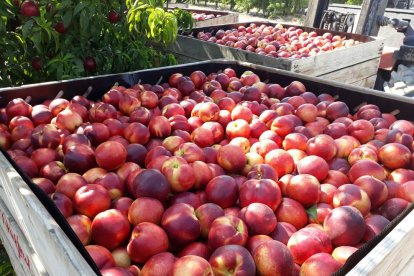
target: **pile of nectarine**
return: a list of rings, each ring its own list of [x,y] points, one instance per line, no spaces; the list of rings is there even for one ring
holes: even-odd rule
[[[207,31],[201,31],[196,34],[196,37],[201,40],[244,50],[266,56],[284,58],[304,58],[322,53],[353,46],[361,42],[343,36],[337,35],[327,32],[320,34],[314,31],[307,32],[298,27],[285,27],[281,24],[276,24],[275,26],[263,24],[250,23],[247,27],[242,25],[236,28],[224,29],[219,29],[213,32]]]
[[[98,102],[79,96],[69,99],[56,98],[33,106],[18,97],[0,109],[0,145],[9,154],[24,173],[50,197],[86,248],[103,275],[169,275],[328,275],[340,269],[350,255],[380,232],[414,200],[413,123],[380,111],[378,106],[370,104],[362,106],[353,115],[346,103],[334,99],[333,95],[312,93],[298,80],[286,86],[262,82],[254,72],[246,71],[238,78],[234,69],[229,68],[209,75],[197,70],[188,77],[176,72],[162,85],[136,84],[131,87],[115,86],[109,89]]]

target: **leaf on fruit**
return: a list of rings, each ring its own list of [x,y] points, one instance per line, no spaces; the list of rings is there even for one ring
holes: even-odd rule
[[[306,210],[307,213],[310,219],[317,219],[317,206],[316,204],[312,206]]]

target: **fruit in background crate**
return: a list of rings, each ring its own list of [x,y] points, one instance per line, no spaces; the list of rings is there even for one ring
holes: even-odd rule
[[[292,27],[286,28],[279,24],[275,27],[264,24],[257,25],[251,22],[248,26],[239,26],[238,28],[220,29],[215,32],[205,32],[201,31],[196,34],[198,39],[232,47],[238,48],[259,54],[271,57],[290,58],[303,58],[352,46],[361,43],[352,39],[342,38],[338,36],[333,36],[329,33],[318,34],[315,32],[304,32],[302,28]],[[202,18],[201,16],[196,18]]]

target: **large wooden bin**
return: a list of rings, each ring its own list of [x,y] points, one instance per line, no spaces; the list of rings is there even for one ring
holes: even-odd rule
[[[226,24],[230,24],[237,23],[239,19],[239,15],[238,13],[230,12],[224,12],[208,10],[198,9],[192,9],[184,8],[183,10],[190,12],[202,13],[209,14],[214,14],[216,17],[209,19],[195,22],[195,27],[204,27],[208,26]]]
[[[210,32],[214,34],[219,29],[227,30],[236,28],[239,26],[247,26],[251,23],[240,23],[236,24],[229,24],[192,29],[192,37],[185,35],[179,35],[176,41],[169,46],[168,50],[176,56],[181,63],[224,58],[225,59],[243,61],[285,70],[349,84],[370,88],[374,87],[383,46],[383,40],[375,38],[354,34],[340,32],[330,31],[333,35],[338,35],[357,40],[363,43],[347,48],[324,53],[314,56],[301,59],[281,58],[277,58],[260,55],[255,53],[210,42],[203,41],[196,38],[199,32]],[[314,31],[322,35],[326,30],[297,26],[294,27],[299,27],[308,32]],[[275,25],[275,23],[261,22],[253,22],[258,25],[262,24],[271,25]],[[284,25],[288,27],[293,25]]]
[[[0,158],[0,237],[11,258],[14,267],[18,275],[91,275],[98,271],[86,251],[52,201],[19,170],[8,154],[2,151]],[[412,119],[414,99],[387,94],[372,90],[351,86],[285,71],[241,62],[218,60],[212,61],[139,71],[121,74],[94,77],[58,82],[54,82],[11,88],[0,89],[0,107],[5,105],[14,98],[32,96],[31,104],[38,104],[63,92],[63,97],[69,99],[86,91],[90,92],[89,99],[97,100],[111,87],[116,83],[127,86],[137,83],[155,83],[162,77],[165,81],[173,73],[180,72],[187,75],[196,70],[201,70],[207,73],[216,72],[232,66],[239,75],[247,70],[253,70],[264,80],[285,86],[295,79],[304,83],[308,90],[317,94],[328,93],[336,96],[340,100],[346,102],[351,110],[365,103],[377,104],[384,112],[398,112],[398,118]],[[413,203],[408,209],[393,221],[384,231],[353,254],[337,275],[410,275],[414,270],[414,250],[414,220]]]

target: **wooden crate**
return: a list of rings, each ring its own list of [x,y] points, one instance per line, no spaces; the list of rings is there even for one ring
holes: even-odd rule
[[[199,28],[194,29],[192,33],[194,37],[179,35],[175,43],[171,44],[167,50],[177,56],[179,62],[184,63],[204,60],[221,59],[244,61],[271,67],[322,78],[348,84],[356,85],[369,88],[374,87],[380,59],[383,47],[383,40],[355,34],[344,33],[331,31],[332,34],[337,34],[363,42],[363,43],[347,48],[321,54],[314,56],[301,59],[273,58],[238,49],[200,40],[195,38],[199,32],[211,32],[215,33],[218,29],[231,29],[240,26],[246,26],[251,23],[239,23]],[[315,31],[319,34],[326,32],[325,30],[303,27],[299,27],[308,32]],[[266,25],[276,25],[273,23],[266,23]],[[263,24],[263,22],[254,22],[257,24]],[[284,25],[289,27],[292,25]]]
[[[194,12],[198,13],[213,14],[220,17],[217,17],[201,21],[195,21],[194,27],[197,28],[210,26],[226,24],[230,24],[237,23],[239,20],[239,14],[234,12],[222,12],[213,10],[195,9],[190,9],[186,7],[176,6],[175,6],[170,9],[177,8],[179,8],[183,10],[187,11],[191,13]]]
[[[3,244],[11,260],[13,266],[17,275],[63,275],[62,272],[66,275],[94,275],[92,268],[80,254],[79,252],[62,229],[53,218],[39,199],[32,191],[16,170],[12,167],[4,155],[0,152],[0,236]]]
[[[212,18],[207,20],[200,21],[196,21],[195,26],[196,27],[204,27],[216,25],[229,24],[237,23],[239,19],[239,15],[238,13],[230,12],[224,12],[208,10],[196,9],[183,9],[190,12],[204,13],[207,14],[214,14],[215,16],[219,15],[219,17]]]
[[[83,247],[70,238],[70,229],[62,216],[58,217],[50,204],[50,199],[36,191],[36,186],[14,168],[10,159],[0,153],[0,236],[11,258],[18,275],[94,275],[93,270],[82,252]],[[33,104],[38,104],[47,99],[53,99],[60,91],[64,92],[63,97],[71,98],[88,90],[90,99],[96,100],[116,83],[127,87],[140,81],[144,83],[155,83],[161,78],[166,81],[170,75],[177,72],[187,75],[196,70],[201,70],[207,73],[217,72],[228,67],[234,68],[238,75],[247,70],[252,70],[265,80],[285,86],[294,80],[302,81],[309,90],[317,94],[328,93],[347,103],[351,110],[365,103],[377,104],[383,112],[396,112],[399,119],[411,119],[414,99],[383,93],[376,91],[276,69],[243,62],[217,60],[185,65],[153,69],[127,73],[86,78],[18,87],[0,89],[0,107],[15,97],[24,98],[31,94]],[[411,247],[414,243],[414,219],[413,204],[399,218],[395,220],[378,236],[365,245],[364,251],[357,251],[352,257],[352,261],[345,264],[349,269],[343,269],[337,275],[412,275],[414,252]]]

